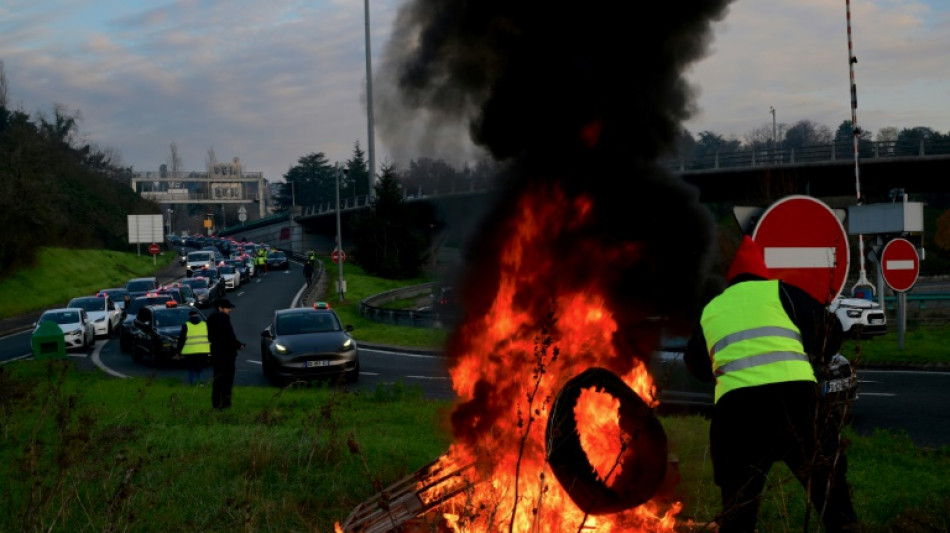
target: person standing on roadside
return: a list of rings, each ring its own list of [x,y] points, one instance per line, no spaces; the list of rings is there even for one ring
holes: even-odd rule
[[[238,350],[244,348],[245,344],[236,338],[230,319],[231,310],[235,307],[229,299],[223,298],[216,301],[217,311],[211,314],[207,321],[208,336],[214,373],[212,387],[212,407],[217,410],[230,409],[233,384],[235,375],[235,362]]]
[[[199,311],[192,309],[189,313],[188,321],[183,324],[179,337],[177,352],[179,358],[183,357],[188,371],[188,382],[193,385],[201,381],[203,371],[208,365],[211,351],[207,323],[202,320]]]
[[[303,271],[303,275],[305,279],[307,287],[310,287],[312,282],[312,278],[314,271],[314,267],[312,262],[308,260],[304,265]]]
[[[834,356],[841,344],[840,324],[818,300],[794,285],[770,278],[762,250],[749,236],[745,236],[727,275],[728,287],[704,307],[699,325],[687,346],[684,360],[690,372],[700,380],[715,381],[715,404],[710,429],[710,448],[715,482],[720,488],[723,511],[717,518],[719,533],[754,532],[760,500],[772,463],[783,460],[804,488],[809,501],[815,507],[827,532],[855,531],[859,528],[846,479],[847,464],[837,425],[820,423],[823,406],[814,368]]]

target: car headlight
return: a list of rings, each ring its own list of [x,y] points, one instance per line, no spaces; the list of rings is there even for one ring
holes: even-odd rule
[[[853,309],[849,309],[847,310],[846,311],[846,315],[851,318],[859,318],[863,315],[861,310]]]
[[[177,346],[178,339],[167,335],[160,336],[163,348],[171,348]]]
[[[348,350],[352,348],[353,344],[353,343],[352,339],[348,339],[346,340],[345,340],[341,348],[343,350]]]
[[[279,343],[275,343],[274,346],[275,352],[279,354],[285,354],[289,353],[289,349],[285,346]]]
[[[104,322],[106,319],[105,315],[96,319],[95,322]]]
[[[77,328],[66,333],[66,335],[77,335],[81,334],[82,331],[81,328]]]

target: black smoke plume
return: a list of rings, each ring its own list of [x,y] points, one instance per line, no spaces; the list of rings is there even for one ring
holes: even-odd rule
[[[643,3],[600,0],[573,2],[532,2],[505,0],[413,0],[401,9],[382,70],[397,81],[399,105],[425,120],[426,139],[435,139],[448,123],[465,121],[471,140],[508,166],[504,192],[465,253],[468,272],[461,287],[469,312],[480,313],[493,294],[498,248],[508,230],[505,225],[516,195],[537,182],[556,182],[570,195],[586,195],[594,199],[595,221],[565,237],[559,249],[565,264],[558,283],[566,287],[593,274],[589,267],[600,260],[596,255],[577,262],[571,255],[584,248],[578,242],[595,242],[604,249],[632,242],[643,244],[645,260],[623,267],[609,293],[622,328],[637,329],[643,316],[665,316],[684,326],[694,319],[701,301],[713,248],[714,224],[710,213],[698,201],[698,192],[655,163],[660,155],[670,153],[683,121],[694,112],[693,91],[683,76],[687,67],[704,56],[711,38],[711,24],[725,16],[728,0],[692,0]],[[379,119],[397,128],[401,117],[391,108]],[[630,310],[631,323],[624,323],[625,310]]]

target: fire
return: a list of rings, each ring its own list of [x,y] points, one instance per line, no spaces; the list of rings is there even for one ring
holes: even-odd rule
[[[558,481],[546,460],[545,431],[554,400],[568,380],[592,367],[602,367],[619,376],[648,406],[655,406],[652,380],[642,362],[646,354],[618,353],[616,338],[619,328],[604,287],[618,273],[617,265],[638,262],[642,250],[635,244],[609,247],[582,233],[594,213],[592,201],[584,196],[572,198],[553,185],[540,185],[523,193],[507,229],[508,241],[502,244],[495,298],[484,313],[467,318],[457,332],[461,340],[450,375],[460,400],[453,417],[457,441],[439,463],[443,470],[464,469],[469,488],[448,500],[441,510],[450,529],[461,532],[671,531],[678,507],[652,501],[628,511],[594,516],[579,508]],[[598,477],[609,486],[623,471],[622,451],[631,438],[619,422],[619,399],[592,388],[581,391],[574,413],[581,445]],[[589,266],[589,275],[579,275]]]

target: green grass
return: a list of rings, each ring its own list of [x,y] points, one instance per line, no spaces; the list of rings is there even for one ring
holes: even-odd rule
[[[19,271],[13,275],[0,281],[0,319],[38,310],[66,305],[70,299],[82,294],[93,294],[100,289],[123,286],[130,278],[146,276],[178,259],[176,254],[166,252],[154,258],[145,252],[141,255],[107,250],[78,250],[58,248],[42,248],[38,254],[38,263],[36,267]]]
[[[351,324],[355,326],[353,334],[356,339],[398,346],[438,349],[442,347],[446,339],[447,331],[443,329],[417,327],[397,326],[376,322],[359,315],[359,302],[367,297],[397,288],[426,283],[434,280],[426,278],[420,278],[404,280],[386,280],[368,275],[357,265],[344,263],[343,271],[347,286],[344,301],[340,302],[336,287],[338,276],[337,266],[327,258],[324,258],[329,287],[326,299],[331,304],[345,324]]]
[[[446,450],[450,439],[437,422],[449,403],[423,399],[420,391],[399,386],[358,394],[321,387],[283,390],[257,387],[236,387],[233,411],[221,413],[210,410],[210,389],[184,385],[174,380],[110,379],[97,374],[76,372],[68,363],[31,361],[0,368],[0,422],[0,475],[5,482],[0,531],[104,531],[111,530],[158,531],[185,529],[195,531],[328,531],[379,486],[386,486],[428,463]]]
[[[868,339],[846,341],[842,347],[842,354],[859,365],[882,364],[950,364],[950,352],[947,348],[950,344],[950,328],[942,326],[909,325],[904,336],[903,348],[898,347],[898,334],[894,332]]]
[[[330,387],[284,389],[235,387],[233,408],[224,414],[210,410],[210,389],[185,385],[176,380],[120,379],[75,370],[68,361],[24,361],[0,367],[0,475],[5,481],[0,531],[168,531],[331,531],[334,523],[343,521],[356,506],[446,452],[451,439],[444,425],[450,402],[425,400],[420,390],[399,385],[350,394]],[[950,527],[950,448],[921,450],[900,434],[880,433],[863,438],[846,430],[850,478],[855,505],[866,532],[945,531]],[[707,523],[720,511],[718,489],[713,482],[708,447],[708,419],[696,415],[660,417],[681,479],[672,489],[672,498],[685,504],[679,519]],[[760,516],[761,531],[815,531],[814,523],[806,529],[803,491],[783,464],[773,467]]]

